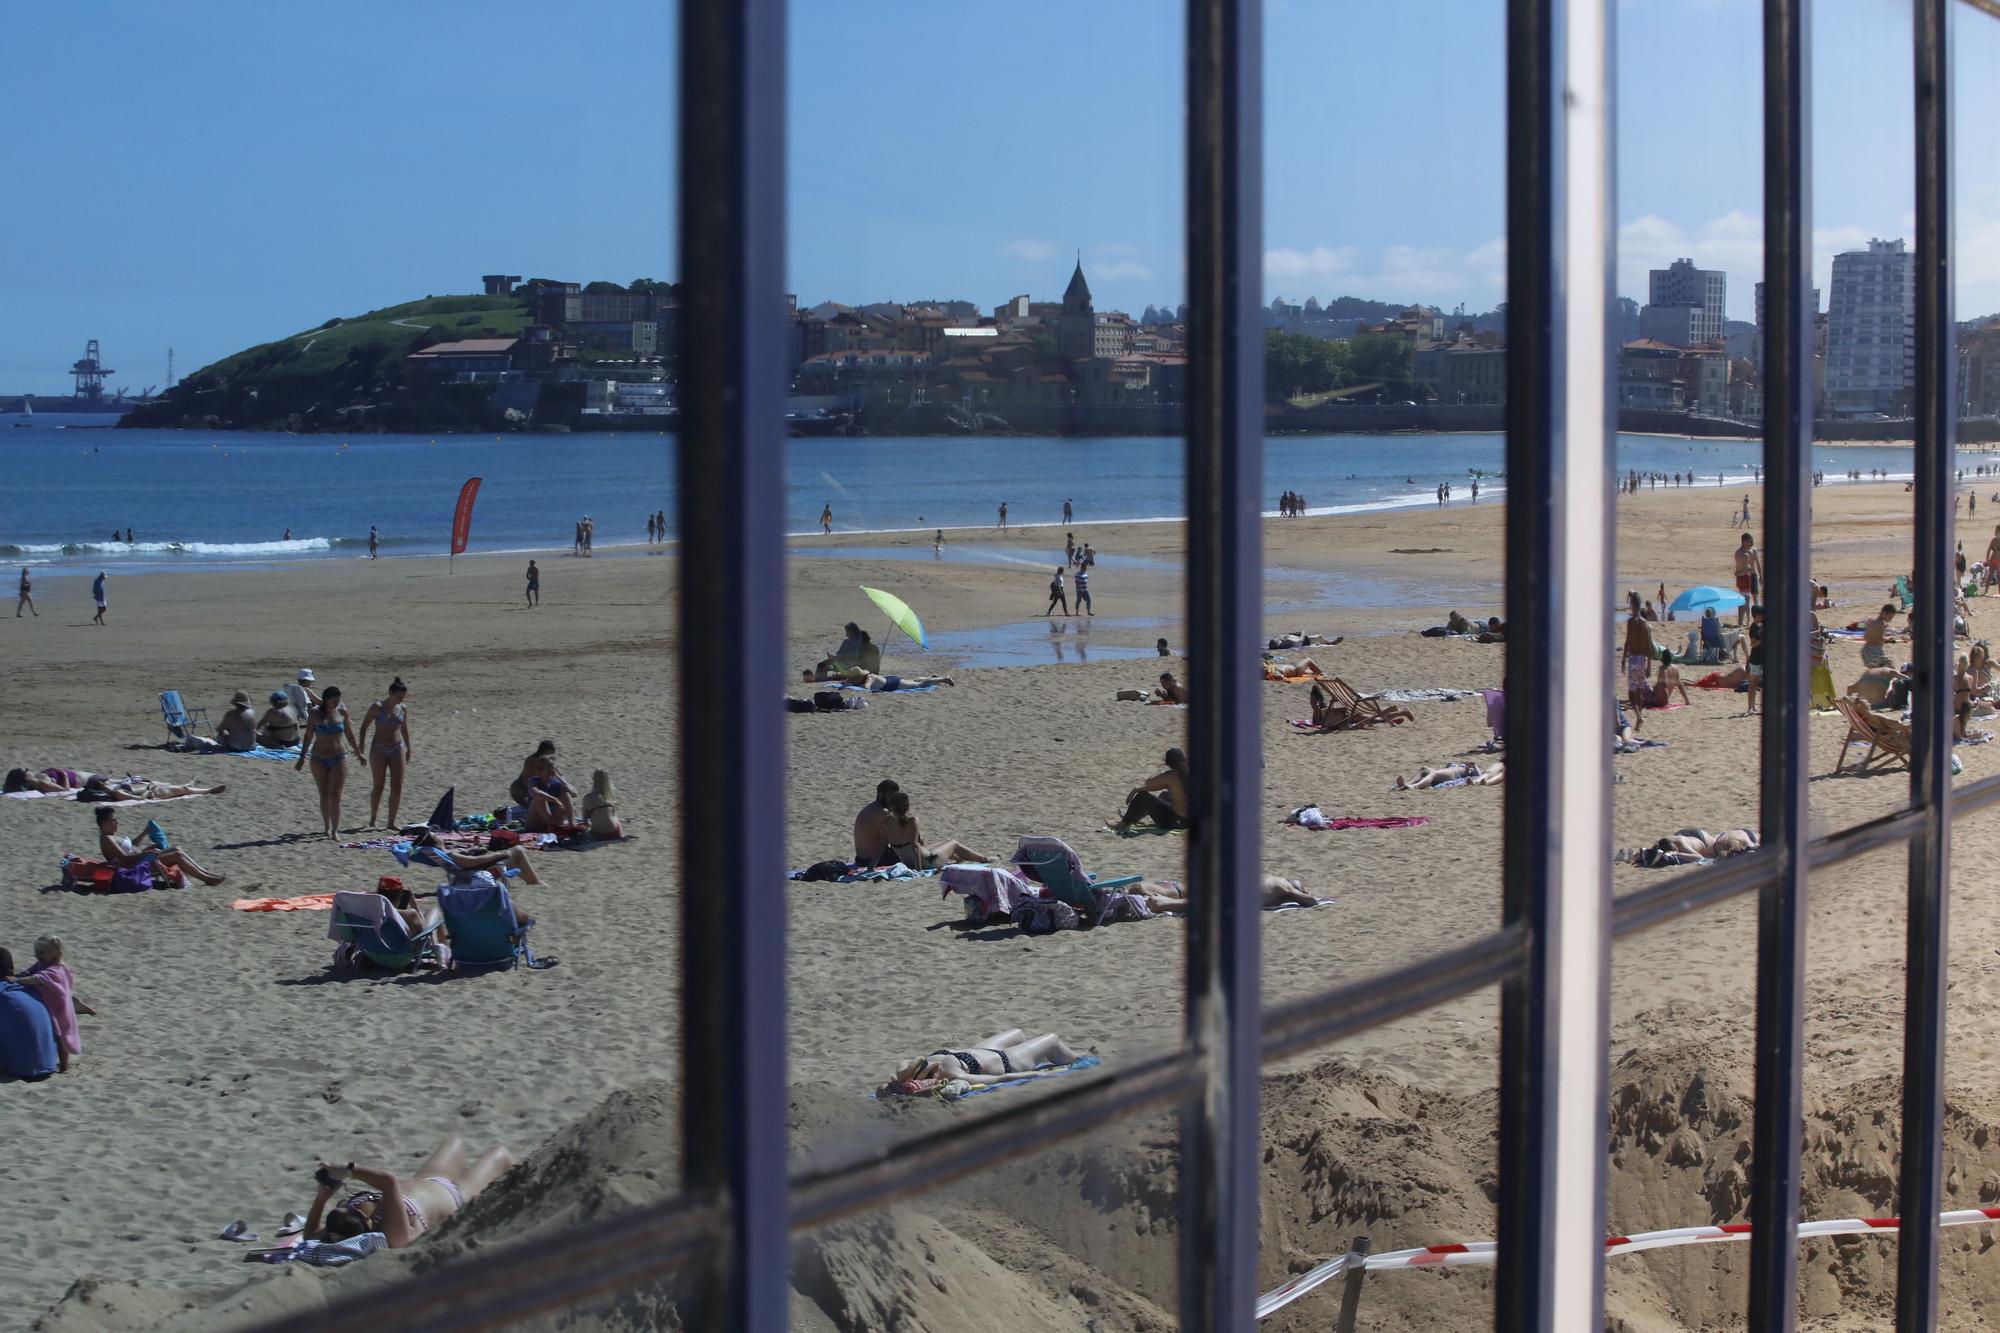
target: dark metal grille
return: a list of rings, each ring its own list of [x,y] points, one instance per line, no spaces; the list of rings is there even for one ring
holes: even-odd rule
[[[786,1177],[781,847],[783,736],[761,702],[778,694],[785,585],[780,531],[785,0],[680,0],[681,272],[685,279],[681,533],[684,674],[683,825],[715,832],[685,841],[683,987],[686,1195],[579,1234],[471,1258],[277,1327],[475,1328],[502,1325],[701,1265],[693,1327],[763,1331],[785,1326],[790,1235],[977,1172],[1146,1108],[1183,1108],[1181,1299],[1186,1328],[1250,1328],[1257,1287],[1257,1074],[1260,1066],[1497,983],[1502,987],[1498,1330],[1601,1327],[1602,1131],[1564,1136],[1564,1123],[1603,1124],[1610,942],[1754,891],[1759,897],[1751,1328],[1789,1330],[1795,1319],[1804,911],[1808,871],[1899,843],[1910,849],[1898,1329],[1937,1326],[1947,876],[1951,820],[2000,802],[2000,777],[1950,790],[1953,379],[1950,40],[1956,0],[1913,0],[1917,203],[1917,573],[1915,762],[1908,810],[1811,841],[1805,819],[1811,386],[1807,0],[1764,0],[1769,636],[1762,849],[1611,901],[1607,767],[1596,684],[1609,667],[1600,609],[1609,603],[1612,420],[1605,383],[1611,256],[1611,0],[1507,0],[1509,398],[1507,423],[1508,769],[1503,920],[1491,934],[1450,951],[1260,1013],[1255,898],[1221,888],[1254,882],[1258,864],[1255,638],[1259,606],[1261,61],[1259,0],[1187,0],[1190,373],[1188,580],[1196,827],[1188,867],[1201,907],[1189,920],[1184,1048],[836,1168]],[[1962,0],[1998,17],[1995,0]]]

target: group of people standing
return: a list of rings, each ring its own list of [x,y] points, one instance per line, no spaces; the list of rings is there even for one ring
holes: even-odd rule
[[[591,555],[594,538],[594,521],[586,514],[576,522],[573,546],[573,555],[582,556]]]
[[[656,511],[646,519],[647,539],[649,544],[655,544],[665,542],[668,530],[667,521],[663,511]]]
[[[21,569],[17,589],[17,606],[16,617],[21,618],[25,613],[39,619],[39,611],[34,602],[32,577],[29,568],[25,566]],[[107,573],[101,570],[92,582],[92,594],[95,605],[93,623],[101,626],[106,624],[105,616],[108,608],[107,591]]]
[[[1060,606],[1063,615],[1095,615],[1089,584],[1089,574],[1096,561],[1095,551],[1087,541],[1080,546],[1076,542],[1073,533],[1066,533],[1066,565],[1055,567],[1049,589],[1050,600],[1044,616],[1054,615]],[[1071,607],[1064,581],[1067,570],[1074,570],[1074,611]]]
[[[1288,490],[1281,495],[1279,502],[1279,515],[1287,517],[1303,515],[1307,507],[1305,497],[1299,493]]]
[[[369,767],[372,777],[370,827],[377,826],[385,785],[389,796],[388,827],[399,827],[404,774],[414,757],[406,703],[410,689],[399,676],[392,681],[384,697],[368,706],[356,731],[337,685],[314,692],[311,670],[303,669],[293,702],[303,701],[300,728],[301,748],[295,771],[310,765],[318,794],[322,831],[330,841],[338,838],[348,754]]]

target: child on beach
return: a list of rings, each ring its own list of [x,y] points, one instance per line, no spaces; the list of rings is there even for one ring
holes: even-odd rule
[[[74,972],[64,963],[62,940],[55,936],[42,936],[33,943],[37,962],[15,980],[30,987],[49,1012],[58,1044],[58,1072],[68,1072],[70,1055],[81,1053],[80,1033],[76,1019],[78,1012],[94,1016],[96,1011],[74,996]]]

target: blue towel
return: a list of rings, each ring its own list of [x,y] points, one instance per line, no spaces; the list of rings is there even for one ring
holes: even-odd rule
[[[296,761],[300,756],[299,747],[295,746],[283,749],[277,749],[260,746],[246,751],[229,750],[213,746],[205,745],[189,752],[194,753],[223,755],[267,760],[288,761]]]

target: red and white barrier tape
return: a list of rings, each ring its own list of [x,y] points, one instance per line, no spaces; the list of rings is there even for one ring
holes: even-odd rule
[[[1444,1266],[1487,1266],[1495,1263],[1499,1247],[1493,1240],[1442,1244],[1361,1256],[1343,1254],[1296,1276],[1259,1298],[1255,1316],[1261,1320],[1345,1272],[1357,1258],[1365,1270],[1395,1270]],[[1668,1229],[1607,1238],[1605,1256],[1686,1245],[1714,1244],[1748,1240],[1752,1227],[1746,1223]],[[1802,1223],[1797,1230],[1800,1237],[1893,1232],[1899,1228],[1899,1218],[1845,1218]],[[1946,1211],[1940,1215],[1940,1226],[1974,1225],[2000,1220],[2000,1207]]]

